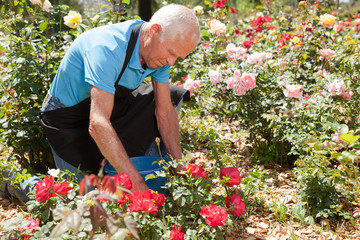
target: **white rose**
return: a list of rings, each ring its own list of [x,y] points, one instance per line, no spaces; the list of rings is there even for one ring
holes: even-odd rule
[[[51,12],[50,11],[52,7],[52,4],[48,1],[50,0],[45,0],[43,5],[42,9],[47,12]]]
[[[60,172],[60,169],[49,169],[47,173],[53,177],[58,177]]]
[[[64,17],[64,24],[71,28],[75,28],[74,29],[82,22],[82,17],[80,13],[74,11],[70,11],[67,16]]]
[[[226,25],[218,20],[214,19],[208,22],[208,27],[211,33],[216,34],[214,35],[220,36],[221,34],[225,34],[226,32]]]
[[[194,8],[194,12],[197,14],[202,15],[204,13],[203,8],[202,6],[197,6]]]

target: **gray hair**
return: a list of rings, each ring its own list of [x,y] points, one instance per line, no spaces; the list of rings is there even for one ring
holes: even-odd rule
[[[200,31],[199,24],[198,20],[193,11],[186,7],[178,4],[170,4],[161,8],[153,14],[150,20],[150,23],[155,24],[159,24],[162,28],[162,32],[160,40],[162,41],[165,39],[172,41],[174,41],[179,38],[184,39],[185,36],[189,36],[191,41],[198,43],[200,39]]]

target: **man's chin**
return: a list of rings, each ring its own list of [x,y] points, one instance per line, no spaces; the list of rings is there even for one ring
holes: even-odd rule
[[[167,64],[163,64],[159,61],[154,61],[156,62],[152,62],[146,65],[149,67],[152,68],[159,68],[164,66]]]

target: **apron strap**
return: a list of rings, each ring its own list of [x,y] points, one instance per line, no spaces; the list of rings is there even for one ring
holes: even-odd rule
[[[131,33],[130,39],[127,47],[125,60],[124,61],[122,69],[115,83],[115,88],[116,88],[130,60],[136,44],[138,36],[140,32],[141,27],[143,24],[142,22],[134,27]]]

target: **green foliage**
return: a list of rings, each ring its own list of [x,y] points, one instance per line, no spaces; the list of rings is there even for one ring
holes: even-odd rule
[[[328,117],[324,124],[324,128],[334,131],[330,139],[326,135],[321,138],[312,137],[307,143],[311,150],[311,156],[306,157],[297,163],[300,167],[294,169],[300,185],[300,194],[306,203],[311,214],[317,219],[322,217],[327,218],[333,218],[341,216],[347,219],[351,219],[347,209],[352,201],[360,196],[359,188],[360,182],[358,177],[359,171],[359,150],[360,146],[358,142],[359,136],[356,136],[354,132],[349,132],[349,127],[344,124],[339,124],[333,117]]]
[[[52,155],[46,139],[40,126],[39,115],[42,103],[53,79],[57,69],[67,49],[78,34],[94,27],[103,25],[120,17],[109,11],[102,12],[96,20],[88,18],[83,20],[83,24],[79,24],[75,30],[65,25],[63,19],[68,13],[70,9],[65,5],[59,5],[52,8],[47,12],[43,8],[33,4],[29,1],[5,1],[0,10],[2,17],[0,21],[1,36],[0,51],[0,103],[1,107],[0,114],[0,139],[5,146],[14,149],[8,160],[15,158],[23,168],[29,169],[30,172],[42,172],[53,165]]]
[[[166,177],[168,181],[164,187],[168,192],[164,201],[156,209],[154,214],[146,210],[132,210],[131,204],[135,201],[135,197],[142,193],[130,191],[124,188],[110,176],[93,175],[86,175],[79,185],[74,181],[74,174],[60,171],[59,175],[55,177],[55,182],[49,181],[49,176],[45,176],[36,189],[36,194],[31,195],[32,200],[26,203],[30,216],[25,218],[20,215],[1,224],[2,230],[8,231],[7,238],[29,235],[34,239],[118,239],[162,239],[169,238],[174,226],[181,227],[181,232],[185,234],[185,239],[225,239],[227,229],[240,224],[242,217],[234,216],[225,203],[225,198],[235,193],[243,195],[247,200],[251,197],[243,194],[241,188],[237,183],[231,187],[225,184],[232,181],[231,177],[220,179],[219,171],[213,172],[211,178],[207,172],[205,177],[193,176],[190,169],[174,175],[170,173],[169,168],[177,166],[178,162],[173,160],[166,164],[163,160],[159,160],[164,169],[146,178]],[[212,227],[200,213],[203,207],[213,204],[222,208],[225,213],[226,224]],[[138,202],[136,207],[152,203],[158,204],[156,198],[150,198],[153,200]],[[29,226],[29,221],[36,221],[40,224],[24,231],[24,227]],[[256,181],[250,177],[245,181],[249,183],[246,188],[253,187]],[[55,189],[55,184],[65,184],[65,187]],[[95,187],[86,193],[86,187],[93,186]],[[218,194],[220,190],[225,194]],[[65,178],[71,181],[66,183]],[[156,192],[151,192],[157,196]]]

